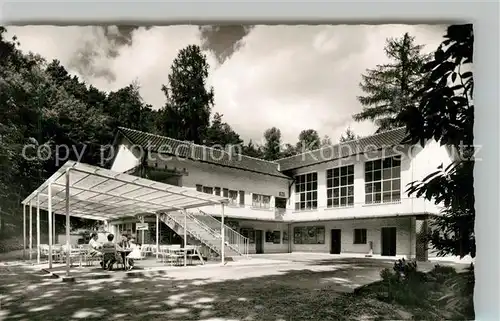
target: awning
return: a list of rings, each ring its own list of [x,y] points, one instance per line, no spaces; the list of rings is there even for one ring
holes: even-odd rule
[[[37,195],[39,195],[39,209],[49,210],[49,185],[51,186],[52,212],[64,215],[66,214],[66,173],[69,172],[69,208],[70,216],[99,220],[111,220],[126,217],[134,217],[138,215],[143,215],[201,207],[211,205],[227,203],[227,198],[211,195],[193,190],[188,188],[175,186],[162,183],[77,162],[68,161],[55,173],[27,197],[22,201],[23,205],[37,206]]]

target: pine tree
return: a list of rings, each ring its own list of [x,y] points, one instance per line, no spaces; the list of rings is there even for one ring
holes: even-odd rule
[[[190,45],[180,51],[173,63],[171,68],[171,72],[168,77],[168,86],[163,85],[162,89],[167,99],[166,104],[161,112],[161,116],[157,124],[158,130],[161,134],[178,139],[202,143],[210,125],[210,115],[213,104],[214,95],[213,88],[207,90],[206,85],[208,74],[209,65],[206,60],[206,56],[202,52],[199,46],[195,45]]]
[[[416,106],[420,98],[417,93],[424,86],[426,74],[421,72],[423,65],[429,60],[429,56],[421,52],[424,46],[415,44],[414,38],[406,32],[403,37],[395,39],[388,39],[384,50],[386,55],[392,62],[382,65],[377,65],[375,69],[368,69],[362,79],[360,87],[366,95],[357,97],[363,108],[362,112],[353,115],[354,121],[360,121],[369,120],[374,121],[378,128],[377,132],[393,129],[405,125],[396,117],[409,106]]]

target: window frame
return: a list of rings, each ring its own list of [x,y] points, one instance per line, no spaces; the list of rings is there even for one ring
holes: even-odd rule
[[[295,194],[294,204],[295,206],[295,211],[309,211],[318,209],[318,172],[311,172],[307,173],[294,176]]]
[[[354,207],[354,187],[355,169],[354,164],[350,164],[329,169],[326,170],[326,190],[327,208],[337,208]]]
[[[367,229],[363,228],[358,228],[353,230],[353,244],[359,245],[363,244],[367,244]],[[356,233],[361,233],[359,234]]]
[[[371,161],[364,162],[365,168],[364,174],[365,176],[365,204],[371,205],[374,204],[395,203],[400,202],[402,197],[401,180],[401,160],[396,158],[395,156],[391,156]]]
[[[270,209],[271,207],[271,196],[269,195],[260,194],[256,193],[252,193],[252,206],[253,208]],[[264,198],[267,198],[265,197],[269,198],[269,201],[266,207],[266,203],[264,202]],[[255,200],[255,197],[257,197],[257,200]]]
[[[202,186],[202,192],[206,194],[213,195],[214,191],[214,188],[209,186]],[[211,192],[208,192],[209,191]]]

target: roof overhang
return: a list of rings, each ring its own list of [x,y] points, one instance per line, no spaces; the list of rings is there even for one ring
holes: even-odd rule
[[[38,208],[49,211],[49,187],[51,194],[51,209],[54,213],[66,215],[66,177],[68,177],[69,211],[71,216],[99,220],[109,220],[140,215],[153,214],[227,203],[229,199],[218,196],[211,195],[190,189],[158,182],[90,165],[72,161],[68,161],[56,172],[21,202],[25,205],[36,206],[38,201]]]

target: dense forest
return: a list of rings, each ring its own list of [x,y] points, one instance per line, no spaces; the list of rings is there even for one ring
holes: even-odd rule
[[[223,115],[214,112],[214,88],[207,88],[209,66],[203,50],[199,46],[191,45],[181,49],[173,62],[166,83],[160,88],[166,97],[164,105],[156,110],[141,98],[139,83],[134,83],[113,92],[106,92],[84,82],[70,73],[58,60],[48,61],[37,54],[21,52],[18,38],[6,39],[6,29],[0,26],[0,237],[7,235],[7,229],[17,230],[22,216],[20,202],[44,181],[60,166],[56,160],[64,157],[61,152],[68,153],[67,158],[95,165],[100,165],[101,146],[111,143],[118,126],[122,126],[207,145],[241,145],[243,153],[249,156],[273,160],[334,143],[357,139],[357,135],[349,128],[343,136],[333,142],[328,136],[321,137],[315,129],[303,129],[295,144],[283,144],[280,129],[275,127],[264,130],[264,144],[260,146],[250,141],[245,143],[237,132],[223,119]],[[461,72],[461,66],[472,62],[472,25],[449,27],[441,46],[432,55],[423,55],[421,46],[414,43],[414,38],[407,34],[398,39],[388,39],[384,51],[392,63],[378,66],[361,75],[360,89],[366,94],[357,98],[364,110],[352,116],[355,121],[371,120],[378,126],[378,132],[406,125],[409,134],[408,141],[414,143],[423,142],[427,139],[434,139],[444,144],[454,145],[461,141],[472,142],[473,108],[471,101],[472,89],[472,71]],[[421,182],[411,192],[430,198],[446,199],[456,195],[455,181],[468,181],[461,193],[460,203],[448,201],[447,218],[439,222],[442,229],[451,228],[460,222],[464,227],[460,253],[474,251],[473,237],[470,230],[474,219],[472,180],[473,162],[466,162],[447,169],[446,173],[439,171],[427,181]],[[38,155],[31,149],[26,149],[27,144],[38,146]],[[71,146],[70,150],[57,150],[55,146]],[[447,190],[443,190],[444,179],[449,178]],[[463,225],[463,213],[470,219]],[[436,243],[440,236],[435,235]]]

